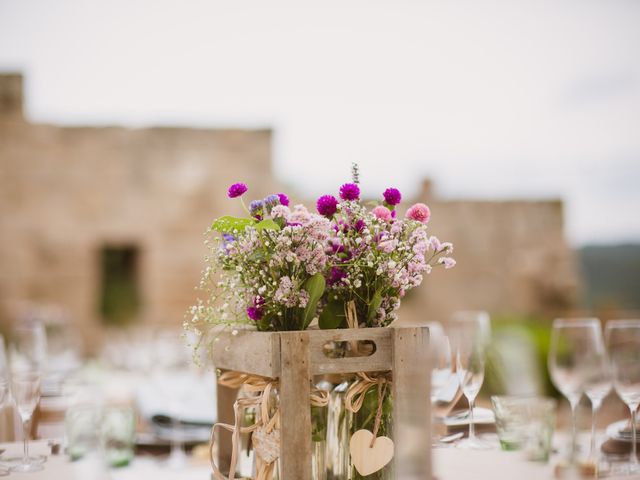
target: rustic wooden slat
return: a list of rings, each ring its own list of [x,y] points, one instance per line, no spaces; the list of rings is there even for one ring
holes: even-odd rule
[[[239,330],[235,336],[230,332],[221,332],[214,341],[212,352],[212,362],[218,368],[232,370],[274,378],[278,377],[280,373],[279,333],[275,332],[260,332]]]
[[[390,370],[392,366],[392,348],[391,331],[387,328],[369,328],[363,329],[320,330],[309,331],[310,339],[311,374],[325,374],[380,371]],[[330,358],[325,355],[323,348],[327,342],[336,341],[362,341],[364,340],[373,341],[376,345],[376,350],[372,355],[364,357]]]
[[[280,391],[281,437],[280,478],[288,480],[311,480],[311,443],[310,388],[311,374],[309,352],[309,332],[280,332],[281,371]]]
[[[394,478],[405,480],[420,480],[431,479],[431,455],[430,376],[429,333],[427,327],[391,328],[393,335],[393,407],[395,452],[394,463]]]
[[[233,425],[235,421],[234,414],[233,405],[237,397],[238,390],[229,388],[218,384],[216,392],[217,394],[217,422],[219,422]],[[218,467],[223,474],[227,475],[229,471],[230,465],[232,446],[232,440],[231,433],[223,429],[218,429],[215,441],[216,441],[218,463]],[[217,382],[217,377],[212,380]]]

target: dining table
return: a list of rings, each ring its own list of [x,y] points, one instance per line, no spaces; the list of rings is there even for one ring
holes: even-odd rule
[[[35,454],[47,454],[48,458],[41,471],[27,474],[17,473],[10,474],[7,478],[30,480],[197,480],[212,480],[211,470],[205,458],[196,459],[191,458],[184,468],[177,470],[169,469],[158,457],[137,455],[127,467],[103,469],[98,458],[91,458],[72,462],[62,453],[51,456],[49,442],[40,440],[30,443],[30,453]],[[559,462],[557,453],[549,462],[528,462],[520,451],[502,451],[498,447],[488,450],[461,450],[453,445],[445,448],[432,448],[433,480],[541,480],[559,478],[554,475],[555,465]],[[3,455],[11,456],[22,453],[22,442],[0,444],[0,451],[4,450]],[[619,477],[607,476],[609,480],[640,480],[640,475]]]

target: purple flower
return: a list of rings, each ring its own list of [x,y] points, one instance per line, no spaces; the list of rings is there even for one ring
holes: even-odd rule
[[[228,197],[231,198],[235,198],[241,196],[248,190],[247,186],[243,183],[236,183],[232,185],[231,185],[228,190]]]
[[[260,320],[263,316],[263,312],[262,308],[265,304],[265,300],[260,296],[256,296],[253,301],[253,305],[247,308],[247,314],[249,318],[255,321]]]
[[[335,284],[340,282],[342,279],[346,278],[347,274],[344,271],[337,267],[332,267],[330,273],[329,279],[328,280],[328,284],[331,285],[335,285]]]
[[[262,212],[263,208],[264,205],[262,200],[253,200],[249,205],[249,210],[251,215],[254,217],[258,218]]]
[[[277,195],[278,195],[280,202],[281,205],[285,206],[289,206],[290,202],[288,197],[286,194],[282,193],[278,193]]]
[[[388,205],[393,206],[398,205],[401,201],[402,196],[399,190],[395,188],[387,188],[383,194],[385,201]]]
[[[262,310],[256,307],[251,306],[247,308],[247,315],[251,320],[258,321],[262,318],[263,314]]]
[[[365,223],[362,219],[358,219],[354,227],[357,232],[361,232],[364,228],[365,227]]]
[[[317,201],[317,211],[322,215],[329,217],[333,216],[337,210],[338,201],[334,196],[330,195],[325,195],[320,197]]]
[[[265,206],[270,207],[277,205],[280,203],[280,199],[278,195],[277,194],[273,194],[266,197],[265,197],[263,201]]]
[[[358,200],[360,196],[360,189],[357,184],[351,183],[344,183],[340,188],[340,197],[344,200],[351,201]]]

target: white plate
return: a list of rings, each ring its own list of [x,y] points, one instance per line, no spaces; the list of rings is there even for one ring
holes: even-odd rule
[[[612,439],[631,443],[631,434],[630,432],[626,434],[621,432],[621,430],[625,429],[629,423],[629,420],[620,420],[622,421],[615,422],[607,426],[606,431],[607,436]],[[636,442],[640,441],[640,427],[636,433]]]
[[[451,415],[441,420],[445,425],[451,427],[469,425],[470,421],[468,414],[468,410],[461,410],[452,413]],[[474,424],[495,424],[495,416],[492,410],[484,408],[474,408]]]

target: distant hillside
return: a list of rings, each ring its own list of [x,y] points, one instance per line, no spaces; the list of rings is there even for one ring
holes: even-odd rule
[[[585,307],[590,308],[640,309],[640,245],[618,245],[616,246],[587,246],[578,250],[578,256],[581,266],[584,284],[583,303]]]

